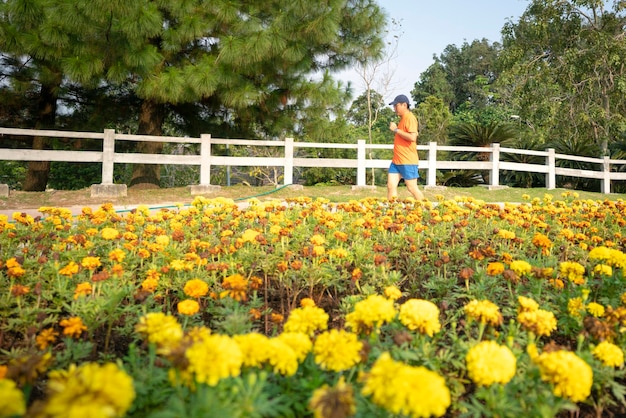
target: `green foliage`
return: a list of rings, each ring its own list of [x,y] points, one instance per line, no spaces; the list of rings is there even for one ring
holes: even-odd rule
[[[411,94],[417,104],[425,101],[428,96],[435,96],[444,101],[453,113],[465,102],[469,102],[474,106],[481,109],[490,104],[492,100],[492,85],[498,76],[499,72],[495,64],[501,45],[497,42],[492,44],[486,39],[472,41],[472,43],[464,42],[460,49],[454,45],[448,45],[442,53],[420,78]]]
[[[93,184],[101,184],[102,170],[101,164],[85,163],[57,162],[51,162],[50,176],[48,182],[48,187],[52,189],[63,190],[77,190],[89,187]]]
[[[19,161],[0,161],[0,183],[8,185],[10,189],[17,190],[21,190],[21,186],[26,172],[26,163]]]
[[[439,144],[446,144],[448,137],[448,127],[451,121],[452,115],[447,106],[445,105],[443,100],[435,96],[428,96],[425,100],[418,105],[414,112],[418,118],[419,124],[419,143],[437,142]]]

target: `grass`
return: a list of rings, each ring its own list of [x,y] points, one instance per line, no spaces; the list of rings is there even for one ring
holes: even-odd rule
[[[149,189],[129,188],[125,197],[115,198],[91,198],[89,189],[71,191],[65,190],[54,190],[43,192],[10,191],[9,196],[0,198],[0,210],[36,209],[43,206],[67,207],[76,206],[91,206],[109,203],[119,206],[176,204],[177,203],[188,204],[196,197],[191,194],[189,186],[177,188]],[[239,201],[254,197],[260,200],[283,199],[304,196],[312,198],[325,198],[333,202],[342,202],[370,197],[386,198],[386,188],[381,186],[354,189],[350,186],[334,185],[325,185],[305,187],[293,186],[275,188],[271,186],[252,187],[241,184],[222,188],[204,196],[208,198],[223,197]],[[470,197],[489,202],[525,202],[524,195],[541,199],[547,194],[552,196],[554,200],[563,200],[567,194],[578,193],[580,199],[603,200],[626,200],[626,194],[606,194],[563,189],[550,190],[543,188],[524,189],[520,188],[504,188],[491,190],[485,187],[457,188],[441,188],[431,189],[421,187],[427,200],[435,201],[439,195],[446,199],[452,199],[456,197]],[[399,198],[406,198],[410,196],[405,187],[399,187]]]

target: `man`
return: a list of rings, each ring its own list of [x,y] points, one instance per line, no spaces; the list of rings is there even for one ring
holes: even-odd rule
[[[419,158],[417,152],[418,122],[415,116],[409,109],[410,105],[409,99],[404,95],[399,95],[389,104],[393,107],[395,112],[400,118],[399,123],[391,122],[389,127],[395,134],[394,139],[393,158],[388,171],[387,196],[389,200],[396,199],[398,192],[398,184],[403,178],[408,190],[416,200],[422,200],[424,196],[417,186]]]

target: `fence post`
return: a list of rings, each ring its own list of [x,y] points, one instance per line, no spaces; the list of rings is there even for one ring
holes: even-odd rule
[[[548,148],[548,154],[547,159],[548,171],[546,177],[546,187],[549,191],[556,188],[556,165],[555,148]]]
[[[492,150],[491,157],[492,166],[490,183],[492,187],[499,186],[499,172],[500,150],[500,143],[492,143],[491,146]]]
[[[436,186],[436,180],[437,146],[437,142],[429,142],[428,155],[428,167],[427,184],[430,188]]]
[[[601,187],[601,192],[605,194],[611,194],[611,182],[610,159],[608,156],[604,156],[602,165],[603,179]]]
[[[200,185],[210,185],[211,147],[211,134],[201,134],[200,157],[201,155],[200,176]]]
[[[293,169],[294,147],[294,138],[285,138],[285,152],[284,175],[284,185],[289,185],[293,183]]]
[[[358,140],[357,143],[357,186],[360,187],[366,186],[366,140]]]
[[[97,197],[114,198],[127,196],[127,188],[126,184],[114,184],[113,180],[115,152],[115,131],[112,129],[105,129],[103,139],[102,164],[102,175],[101,184],[92,184],[90,188],[90,194],[92,198]]]
[[[102,175],[101,184],[109,185],[113,183],[114,163],[115,141],[115,130],[111,129],[105,129],[104,132],[103,144],[102,161]]]

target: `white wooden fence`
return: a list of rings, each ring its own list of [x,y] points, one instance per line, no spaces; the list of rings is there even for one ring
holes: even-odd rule
[[[199,184],[192,186],[192,193],[199,194],[212,188],[211,181],[211,168],[217,166],[282,167],[284,185],[293,183],[294,167],[352,168],[356,170],[356,187],[366,187],[366,170],[372,168],[388,168],[390,160],[367,159],[367,149],[392,149],[392,144],[367,144],[365,140],[358,140],[356,144],[295,142],[291,137],[281,141],[271,141],[213,138],[207,133],[198,138],[155,136],[122,134],[108,128],[101,133],[0,128],[0,135],[13,136],[30,136],[102,140],[102,151],[37,150],[0,148],[0,160],[102,163],[101,184],[92,186],[92,195],[126,194],[126,185],[113,185],[113,174],[114,164],[126,163],[188,165],[200,166]],[[613,160],[609,158],[593,158],[557,154],[553,148],[541,151],[506,148],[493,143],[491,147],[464,147],[442,146],[433,141],[427,145],[419,145],[417,150],[426,151],[428,157],[420,162],[420,170],[426,171],[426,187],[436,187],[436,170],[476,170],[489,171],[490,187],[500,187],[500,172],[505,170],[545,174],[546,189],[556,188],[556,175],[596,179],[600,180],[602,193],[611,193],[612,182],[626,180],[626,172],[611,170],[612,167],[626,165],[626,160]],[[115,152],[115,141],[151,141],[169,143],[200,144],[200,155],[178,155],[123,153]],[[212,155],[211,146],[218,144],[236,146],[283,147],[283,155],[279,157],[245,157]],[[305,148],[334,149],[350,149],[355,151],[355,158],[302,158],[296,156],[296,150]],[[437,159],[438,151],[447,151],[489,154],[489,161],[442,161]],[[503,153],[544,157],[544,164],[532,164],[500,161]],[[557,165],[557,159],[596,164],[599,170],[563,168]]]

